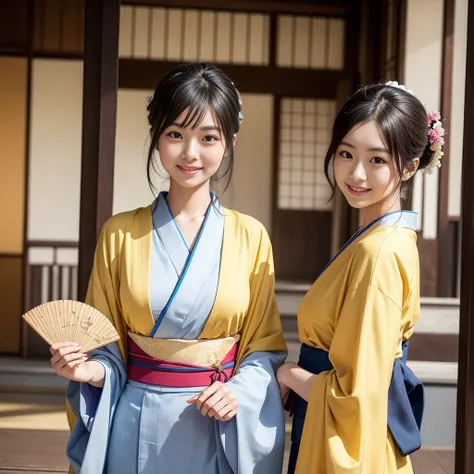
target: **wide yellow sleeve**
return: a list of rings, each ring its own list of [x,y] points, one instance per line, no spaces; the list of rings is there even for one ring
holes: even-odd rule
[[[94,261],[85,302],[102,312],[105,316],[109,318],[116,328],[121,338],[118,342],[120,348],[123,356],[126,354],[125,343],[126,345],[126,331],[123,321],[120,317],[120,305],[117,297],[118,291],[118,250],[120,246],[120,234],[110,229],[111,225],[109,219],[103,227],[97,243],[94,257]],[[66,413],[69,426],[71,430],[76,422],[76,416],[66,401]]]
[[[390,472],[386,470],[388,389],[390,384],[394,358],[400,341],[401,309],[393,300],[376,287],[370,284],[350,290],[345,296],[337,321],[329,355],[334,369],[317,375],[311,388],[296,472],[300,474],[372,474]]]
[[[123,319],[119,297],[119,268],[120,262],[119,253],[123,238],[123,232],[115,229],[110,219],[104,226],[99,237],[94,257],[94,261],[85,302],[94,307],[104,314],[112,323],[118,332],[120,337],[118,344],[123,357],[126,361],[127,349],[126,351],[127,333],[126,325]]]
[[[249,283],[250,287],[250,300],[248,310],[243,323],[239,352],[237,358],[237,366],[245,357],[254,352],[261,351],[288,351],[284,338],[275,293],[275,280],[272,248],[268,235],[263,226],[260,225],[254,232],[251,245],[255,246],[255,251],[249,254],[256,257],[249,264],[251,271]]]

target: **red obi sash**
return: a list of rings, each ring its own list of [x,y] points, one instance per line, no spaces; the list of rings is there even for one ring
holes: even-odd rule
[[[172,362],[155,359],[147,354],[129,337],[128,340],[128,379],[133,381],[147,384],[164,386],[169,387],[192,387],[207,386],[216,381],[226,382],[231,377],[235,364],[238,347],[238,342],[231,348],[222,361],[211,366],[203,366],[186,363]]]

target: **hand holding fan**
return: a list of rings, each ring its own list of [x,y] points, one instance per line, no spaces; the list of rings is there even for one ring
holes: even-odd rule
[[[50,345],[60,342],[73,342],[79,344],[83,352],[87,352],[110,343],[118,341],[120,338],[116,330],[108,318],[95,308],[81,302],[69,300],[57,300],[37,306],[23,315],[23,319]]]

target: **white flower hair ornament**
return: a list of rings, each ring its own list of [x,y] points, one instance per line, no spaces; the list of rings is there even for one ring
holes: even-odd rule
[[[407,89],[405,85],[401,84],[400,84],[396,81],[389,81],[385,83],[385,85],[398,88],[403,90],[413,95],[413,94],[412,90]]]
[[[436,169],[441,167],[441,160],[444,154],[442,148],[445,142],[443,137],[445,133],[445,130],[442,125],[442,121],[440,111],[429,112],[427,118],[429,148],[432,153],[431,160],[424,170],[428,174],[432,174]],[[396,81],[387,81],[385,85],[401,89],[413,95],[412,91],[408,89],[404,85],[400,84]]]

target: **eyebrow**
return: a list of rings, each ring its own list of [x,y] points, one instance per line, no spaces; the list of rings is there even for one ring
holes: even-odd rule
[[[375,152],[380,152],[388,154],[390,154],[389,150],[385,149],[387,148],[379,147],[371,147],[373,148],[368,148],[368,151]],[[342,141],[341,140],[340,145],[346,146],[350,148],[355,149],[356,147],[352,144],[348,142],[344,141]]]
[[[214,126],[202,126],[197,128],[199,129],[197,130],[206,131],[216,131],[220,133],[221,131],[222,130],[218,127]],[[184,128],[182,122],[181,124],[175,122],[170,125],[171,126],[175,126],[179,128]]]

